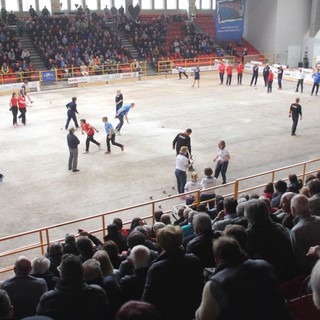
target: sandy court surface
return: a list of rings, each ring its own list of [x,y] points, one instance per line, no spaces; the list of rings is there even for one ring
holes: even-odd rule
[[[12,116],[8,109],[9,96],[0,96],[0,129],[1,153],[0,172],[6,177],[0,185],[0,202],[1,218],[0,237],[29,230],[147,201],[151,195],[154,199],[163,197],[163,189],[168,193],[176,193],[171,187],[176,185],[174,173],[175,161],[175,152],[172,148],[172,141],[176,134],[189,127],[193,129],[192,140],[193,154],[196,158],[195,167],[201,178],[205,167],[215,165],[212,161],[219,140],[224,138],[232,158],[227,172],[228,182],[241,177],[319,157],[319,97],[310,97],[310,86],[305,85],[305,93],[300,94],[304,120],[298,124],[297,136],[290,136],[291,121],[288,117],[289,106],[298,95],[294,91],[295,83],[284,81],[283,90],[278,90],[274,84],[273,94],[267,94],[260,76],[257,88],[248,86],[250,75],[244,75],[243,86],[236,86],[234,75],[232,86],[219,85],[218,75],[202,72],[200,88],[192,88],[192,78],[179,80],[175,78],[144,80],[140,81],[31,93],[34,103],[27,113],[27,126],[12,127]],[[94,136],[104,147],[100,152],[95,145],[90,145],[90,154],[82,154],[85,144],[85,137],[80,132],[76,133],[80,140],[78,167],[81,171],[75,174],[67,170],[68,151],[64,126],[66,119],[66,105],[74,95],[78,98],[79,118],[84,118],[100,131]],[[136,106],[129,114],[130,124],[124,124],[123,134],[115,139],[126,146],[124,152],[113,145],[111,155],[106,155],[105,133],[101,117],[107,115],[115,126],[118,121],[115,117],[114,97],[118,88],[122,90],[125,103],[135,100]],[[128,221],[133,216],[148,214],[149,210],[136,211],[117,215]]]

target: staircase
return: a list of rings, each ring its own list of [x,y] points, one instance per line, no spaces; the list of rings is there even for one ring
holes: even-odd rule
[[[20,35],[19,40],[21,43],[23,49],[28,49],[30,54],[31,61],[36,71],[37,70],[46,70],[46,68],[44,64],[39,55],[35,49],[33,44],[29,37],[27,36],[25,36],[21,37]]]
[[[121,41],[123,46],[129,51],[133,59],[135,59],[138,61],[139,61],[137,49],[133,46],[133,44],[129,42],[129,41],[125,35],[125,33],[117,29],[113,22],[109,22],[108,25],[111,29],[115,36],[119,37]],[[150,63],[148,61],[146,64],[146,75],[153,75],[156,73],[155,72],[152,68]]]

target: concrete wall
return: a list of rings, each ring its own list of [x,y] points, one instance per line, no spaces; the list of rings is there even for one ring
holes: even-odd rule
[[[294,67],[301,61],[304,56],[303,38],[310,27],[310,18],[311,14],[312,0],[247,0],[244,37],[257,48],[261,52],[275,53],[277,62],[284,64],[289,64]]]

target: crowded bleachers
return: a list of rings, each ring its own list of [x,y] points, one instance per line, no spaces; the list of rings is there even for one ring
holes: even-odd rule
[[[80,228],[78,235],[67,234],[63,242],[50,244],[47,254],[32,260],[22,256],[15,263],[15,277],[4,281],[1,287],[7,292],[13,306],[15,319],[38,314],[57,319],[85,319],[89,311],[91,319],[119,319],[117,313],[126,302],[132,300],[141,300],[156,306],[162,319],[205,319],[203,315],[210,311],[205,298],[207,287],[219,279],[213,271],[214,266],[219,272],[227,269],[232,260],[232,283],[236,287],[244,283],[237,276],[238,267],[243,271],[250,265],[250,273],[245,276],[251,299],[255,299],[253,294],[264,290],[264,298],[256,300],[272,319],[292,319],[280,291],[284,294],[294,314],[301,314],[302,310],[295,301],[301,293],[295,287],[309,275],[318,259],[320,248],[320,206],[318,201],[320,193],[320,172],[306,177],[305,185],[295,174],[289,174],[288,181],[280,180],[274,183],[267,183],[264,189],[258,193],[244,194],[237,199],[215,195],[212,200],[214,205],[204,204],[178,207],[177,217],[172,217],[161,210],[154,212],[155,224],[148,224],[139,217],[133,218],[127,229],[120,218],[115,218],[107,228],[107,234],[103,240]],[[249,315],[255,314],[254,308],[240,308],[231,298],[229,306],[220,305],[221,293],[212,290],[213,297],[218,304],[219,312],[244,312]],[[80,301],[95,301],[88,310],[73,302],[75,297]],[[311,303],[307,310],[314,317],[319,313]],[[186,294],[183,299],[174,299],[182,289]],[[269,270],[262,278],[258,276],[264,267]],[[222,295],[226,296],[234,294],[231,287]],[[256,276],[260,286],[255,286],[251,281]],[[308,237],[300,236],[308,229]],[[308,292],[308,286],[304,283],[304,292]],[[185,308],[186,295],[190,300]],[[60,292],[65,292],[62,300]],[[262,279],[268,280],[262,285]],[[20,302],[29,300],[28,304]]]

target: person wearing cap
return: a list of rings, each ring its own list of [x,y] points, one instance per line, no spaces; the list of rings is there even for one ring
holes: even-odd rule
[[[125,105],[120,108],[117,112],[116,116],[119,120],[119,122],[115,129],[118,134],[120,134],[121,129],[124,123],[123,118],[125,117],[126,120],[129,125],[129,123],[128,116],[127,116],[131,108],[135,107],[135,102],[133,101],[131,101],[130,104]]]
[[[80,142],[76,135],[74,134],[75,130],[74,128],[70,128],[69,130],[69,134],[67,136],[67,141],[69,149],[69,153],[68,170],[73,170],[71,171],[76,172],[81,171],[77,169],[78,155],[78,145]]]

